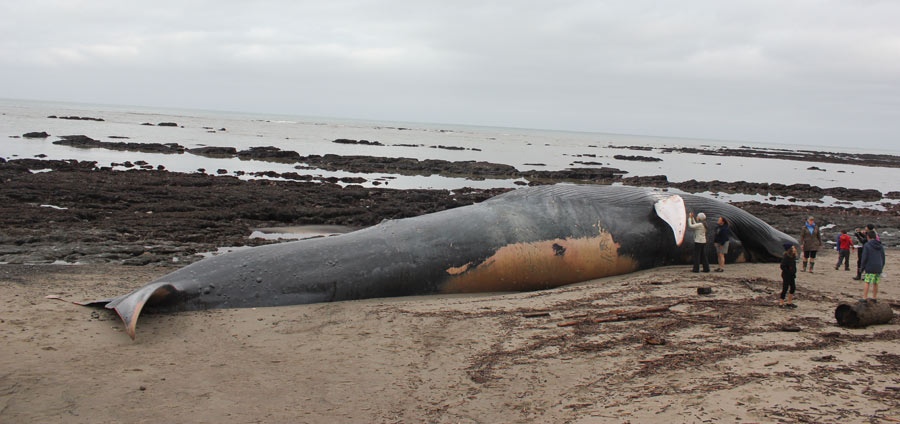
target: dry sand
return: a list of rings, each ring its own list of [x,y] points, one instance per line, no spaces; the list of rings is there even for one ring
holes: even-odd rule
[[[459,296],[408,297],[286,307],[206,311],[141,317],[136,341],[129,339],[115,314],[44,297],[53,294],[73,301],[119,295],[167,272],[172,268],[96,265],[74,266],[0,265],[0,418],[0,422],[204,422],[208,423],[307,422],[895,422],[900,421],[900,327],[896,318],[891,324],[856,330],[837,328],[832,314],[837,302],[860,296],[861,285],[850,279],[852,272],[833,270],[834,252],[823,252],[816,274],[799,274],[797,310],[771,306],[780,287],[778,264],[742,264],[730,266],[725,274],[691,274],[686,267],[667,267],[540,292]],[[593,323],[615,310],[638,310],[678,303],[665,312],[635,321]],[[885,302],[898,297],[894,277],[888,276],[880,297]],[[889,269],[898,269],[897,251],[888,251]],[[698,286],[712,286],[712,295],[697,296]],[[549,316],[528,317],[535,312],[549,312]]]

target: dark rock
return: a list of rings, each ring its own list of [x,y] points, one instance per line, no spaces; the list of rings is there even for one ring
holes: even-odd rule
[[[851,164],[863,166],[890,167],[895,168],[900,166],[900,156],[883,154],[872,154],[837,152],[829,152],[802,150],[794,150],[771,148],[757,148],[745,146],[738,148],[712,148],[705,146],[703,147],[661,148],[663,153],[677,152],[682,153],[718,156],[747,157],[765,158],[811,162],[843,164]]]
[[[168,127],[177,127],[178,125],[177,123],[173,122],[161,122],[157,124],[157,126]]]
[[[184,147],[174,143],[146,143],[124,142],[104,142],[90,138],[84,135],[69,135],[65,136],[60,136],[61,140],[54,141],[53,144],[82,148],[102,148],[111,150],[170,154],[179,154],[184,152]]]
[[[50,136],[51,135],[46,132],[42,131],[43,132],[31,132],[23,134],[22,137],[27,138],[46,138]]]
[[[613,155],[614,159],[621,160],[632,161],[655,162],[663,161],[662,159],[654,157],[643,156],[637,155]]]
[[[313,176],[309,175],[302,175],[295,172],[288,172],[280,174],[281,177],[286,179],[302,181],[311,181],[313,180]]]
[[[336,139],[332,141],[333,143],[344,144],[364,145],[381,146],[385,145],[378,141],[359,140],[345,139]]]
[[[652,147],[646,146],[620,146],[608,145],[607,148],[622,149],[632,150],[645,151],[652,151],[653,149]]]
[[[269,160],[276,161],[285,161],[289,162],[296,161],[300,157],[299,153],[292,151],[285,151],[275,147],[269,146],[263,147],[251,147],[250,149],[237,152],[238,158],[245,159]]]
[[[359,177],[344,177],[339,179],[339,181],[344,183],[353,184],[359,184],[363,183],[367,181],[365,178]]]
[[[86,117],[72,116],[59,116],[58,119],[73,120],[86,120],[93,121],[102,122],[105,120],[101,118]]]
[[[187,149],[188,152],[196,155],[219,158],[228,157],[232,157],[237,156],[237,149],[233,147],[222,147],[206,146],[202,147]]]
[[[613,168],[603,167],[601,168],[573,168],[557,171],[542,171],[534,170],[521,172],[521,175],[532,182],[543,183],[548,183],[558,181],[577,181],[599,183],[610,183],[618,181],[626,171]]]

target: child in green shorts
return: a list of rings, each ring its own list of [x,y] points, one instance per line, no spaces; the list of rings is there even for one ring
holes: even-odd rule
[[[862,303],[868,301],[868,293],[871,284],[872,287],[872,299],[875,303],[877,296],[878,287],[885,264],[885,251],[880,241],[878,240],[873,230],[866,233],[867,241],[862,250],[861,267],[863,279],[865,283],[863,296],[860,300]]]

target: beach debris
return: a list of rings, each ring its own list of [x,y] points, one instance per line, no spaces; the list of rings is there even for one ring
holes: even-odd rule
[[[591,319],[591,318],[561,322],[556,325],[559,327],[565,327],[572,326],[584,323],[604,323],[626,321],[661,317],[665,316],[665,312],[668,312],[670,308],[682,302],[680,301],[674,303],[663,305],[628,311],[624,310],[613,310],[605,312],[604,316]],[[566,316],[567,319],[587,317],[587,314]]]
[[[779,330],[785,332],[800,332],[802,328],[798,326],[793,324],[781,324],[783,325],[779,326]]]
[[[778,364],[780,362],[777,360],[774,361],[765,363],[764,366],[766,367],[770,367]]]
[[[834,313],[838,324],[843,327],[856,328],[863,328],[870,325],[885,324],[893,320],[894,314],[890,304],[886,302],[867,301],[851,303],[843,302],[837,306]]]
[[[525,313],[524,312],[523,317],[528,318],[545,317],[549,317],[550,316],[550,312],[532,312],[530,313]]]
[[[651,345],[664,345],[666,344],[666,340],[664,338],[655,336],[646,336],[643,340],[644,344]]]
[[[823,355],[821,356],[814,356],[810,358],[811,361],[820,362],[831,362],[835,361],[835,356],[833,355]]]

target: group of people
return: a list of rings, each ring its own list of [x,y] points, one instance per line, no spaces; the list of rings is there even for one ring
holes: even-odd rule
[[[838,252],[838,260],[833,269],[839,270],[842,264],[845,271],[850,271],[850,252],[857,249],[857,275],[852,279],[865,281],[863,295],[859,302],[868,302],[870,287],[872,291],[872,301],[876,302],[878,287],[885,264],[885,251],[873,224],[868,224],[863,232],[860,228],[855,228],[855,235],[859,244],[858,249],[854,244],[853,239],[848,235],[846,230],[842,230],[837,238],[835,248]],[[793,298],[796,289],[797,259],[798,254],[796,245],[790,243],[784,243],[785,252],[781,264],[783,287],[778,305],[794,307]],[[801,230],[800,248],[803,253],[802,258],[802,272],[813,273],[817,252],[823,245],[819,228],[815,222],[814,217],[810,216]]]
[[[843,265],[846,271],[850,271],[850,252],[857,250],[857,275],[852,279],[865,281],[861,302],[868,302],[870,287],[872,292],[872,301],[876,302],[878,287],[885,264],[885,251],[873,224],[868,224],[863,231],[859,228],[855,228],[855,236],[859,245],[858,249],[845,229],[841,231],[836,241],[836,249],[839,253],[837,263],[834,268],[838,270]],[[784,243],[785,250],[781,263],[783,285],[778,304],[785,307],[797,307],[792,301],[796,290],[797,262],[800,254],[793,243]],[[820,229],[811,215],[801,229],[799,245],[802,256],[802,272],[812,273],[815,265],[817,253],[823,246]],[[692,211],[688,218],[688,228],[693,231],[694,239],[693,265],[692,272],[700,272],[702,263],[702,272],[710,272],[709,258],[706,254],[707,235],[706,216],[703,212],[696,215]],[[716,250],[718,262],[717,272],[723,272],[725,268],[725,256],[728,250],[731,233],[727,219],[719,216],[713,239]]]
[[[693,265],[692,272],[696,273],[700,271],[700,266],[702,261],[702,272],[710,272],[710,268],[709,259],[705,252],[707,242],[706,215],[702,212],[694,216],[692,211],[688,218],[688,227],[693,231],[694,239]],[[719,217],[717,223],[714,234],[713,241],[716,250],[718,266],[714,272],[724,272],[725,266],[725,256],[728,251],[731,234],[728,222],[725,217]]]

